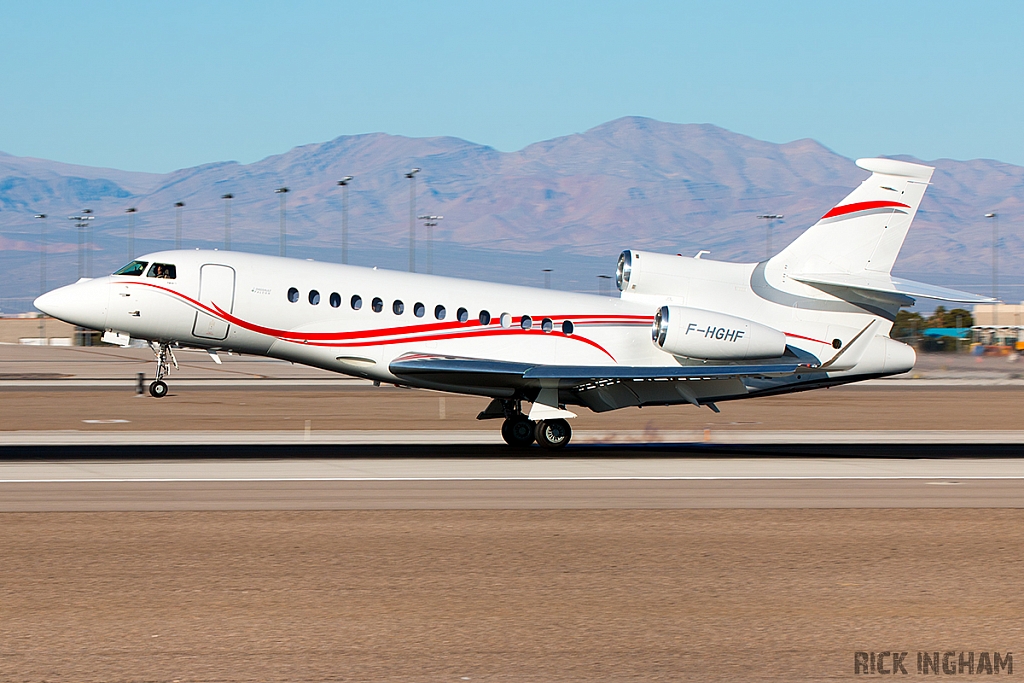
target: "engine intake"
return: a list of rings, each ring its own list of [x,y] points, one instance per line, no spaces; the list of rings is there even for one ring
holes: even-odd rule
[[[655,315],[652,331],[652,338],[656,346],[672,355],[704,360],[742,360],[779,357],[785,352],[786,338],[782,332],[750,320],[705,310],[678,306],[663,306]]]

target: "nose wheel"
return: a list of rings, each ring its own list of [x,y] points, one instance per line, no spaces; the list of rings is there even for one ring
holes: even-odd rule
[[[152,397],[157,398],[161,398],[167,395],[168,391],[168,385],[162,379],[170,373],[171,364],[176,369],[178,369],[178,364],[169,344],[150,342],[150,346],[156,355],[157,359],[157,368],[155,381],[149,385],[149,392]]]

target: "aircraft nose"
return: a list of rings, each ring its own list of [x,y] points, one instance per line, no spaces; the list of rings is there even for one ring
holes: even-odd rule
[[[37,309],[53,317],[78,326],[100,330],[105,329],[108,298],[108,285],[105,279],[95,280],[84,280],[47,292],[36,299],[33,304]]]
[[[56,318],[64,318],[59,312],[64,312],[67,307],[65,303],[67,296],[64,287],[56,290],[52,290],[41,295],[34,300],[33,304],[39,311]]]

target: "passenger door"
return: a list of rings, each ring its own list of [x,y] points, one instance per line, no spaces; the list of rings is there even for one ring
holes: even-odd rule
[[[233,312],[233,304],[235,281],[235,270],[228,266],[216,264],[206,264],[201,267],[200,280],[199,301],[212,308],[215,306],[228,313]],[[193,329],[193,335],[198,338],[213,340],[222,340],[227,337],[230,325],[222,319],[201,311],[197,311]]]

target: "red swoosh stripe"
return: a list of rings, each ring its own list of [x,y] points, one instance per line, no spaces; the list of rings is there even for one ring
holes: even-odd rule
[[[615,360],[613,356],[602,346],[590,339],[577,335],[570,336],[558,331],[546,333],[539,329],[505,328],[496,327],[491,329],[485,329],[467,330],[455,333],[420,336],[412,339],[408,338],[379,340],[368,342],[346,342],[340,343],[312,342],[308,344],[314,346],[343,348],[371,346],[382,346],[403,343],[470,338],[491,336],[526,335],[546,335],[553,334],[588,344],[606,354],[610,359]]]
[[[839,206],[836,206],[823,216],[822,219],[832,218],[862,211],[881,208],[910,209],[909,205],[899,202],[878,200],[880,201],[868,201]]]
[[[830,345],[830,343],[801,335],[796,334],[792,333],[784,333],[786,337],[791,337],[823,344],[827,344]]]
[[[349,332],[304,333],[266,327],[251,323],[228,313],[215,304],[210,307],[179,292],[153,283],[137,282],[129,283],[151,287],[182,299],[205,312],[247,330],[291,342],[327,347],[348,347],[395,344],[448,339],[515,334],[555,334],[591,345],[615,360],[613,356],[603,347],[590,339],[577,335],[565,335],[561,331],[545,332],[539,328],[527,330],[517,326],[523,317],[513,317],[513,323],[516,327],[508,328],[498,327],[498,318],[493,319],[491,329],[468,323],[461,323],[457,321]],[[586,324],[615,324],[624,326],[647,325],[653,320],[653,316],[584,314],[577,316],[549,316],[553,322],[571,319]],[[536,317],[538,322],[544,318]]]

